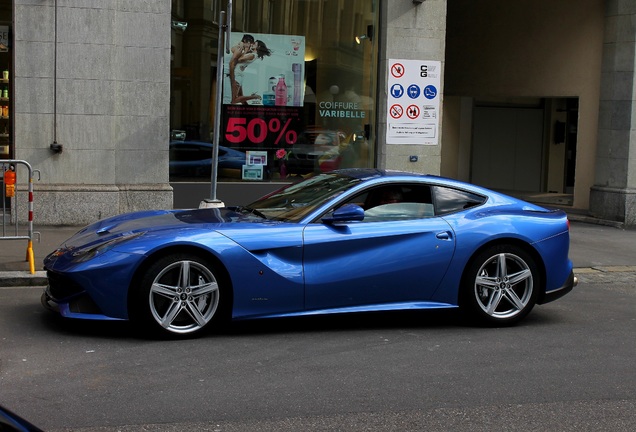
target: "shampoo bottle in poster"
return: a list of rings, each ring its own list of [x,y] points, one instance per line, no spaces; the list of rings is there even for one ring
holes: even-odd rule
[[[292,69],[294,77],[293,98],[293,106],[301,106],[301,64],[297,63],[292,64]]]
[[[263,93],[263,97],[262,101],[264,106],[275,106],[275,98],[277,79],[273,76],[269,78],[267,86],[267,91]]]
[[[287,86],[285,82],[285,74],[280,74],[275,89],[275,102],[276,106],[287,106]]]

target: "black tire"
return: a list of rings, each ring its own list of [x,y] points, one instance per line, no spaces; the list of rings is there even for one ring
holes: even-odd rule
[[[466,269],[462,282],[461,305],[468,316],[480,324],[499,326],[504,326],[516,324],[530,312],[536,303],[539,291],[542,286],[541,276],[537,264],[530,254],[518,246],[501,244],[490,247],[479,253],[472,259]]]
[[[212,323],[221,319],[227,299],[218,274],[209,262],[193,254],[177,253],[160,258],[149,266],[142,277],[136,292],[132,293],[130,315],[131,321],[140,326],[144,332],[150,332],[156,335],[175,337],[188,337],[200,333]]]

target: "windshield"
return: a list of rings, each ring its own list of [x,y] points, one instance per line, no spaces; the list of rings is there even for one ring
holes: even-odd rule
[[[334,174],[321,174],[296,184],[291,185],[265,197],[247,206],[265,215],[268,219],[294,222],[300,220],[319,206],[358,184],[360,179]]]

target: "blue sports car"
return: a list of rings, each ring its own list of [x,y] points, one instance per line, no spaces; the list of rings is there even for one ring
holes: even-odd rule
[[[1,406],[0,407],[0,432],[41,432],[43,431],[26,420],[16,414]]]
[[[82,229],[44,259],[49,283],[42,297],[44,305],[65,317],[100,320],[131,320],[145,330],[169,336],[186,336],[218,325],[221,321],[356,312],[451,308],[462,308],[471,319],[488,325],[509,325],[520,321],[535,306],[561,297],[576,286],[569,251],[569,223],[563,210],[550,210],[477,186],[435,176],[367,169],[349,169],[320,174],[282,189],[247,206],[185,210],[145,211],[117,216],[102,220]]]

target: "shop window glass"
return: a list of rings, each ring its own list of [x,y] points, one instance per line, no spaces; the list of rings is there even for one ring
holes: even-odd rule
[[[232,52],[224,56],[222,108],[219,134],[221,146],[245,156],[245,164],[219,171],[219,181],[291,181],[337,168],[374,166],[375,151],[373,147],[375,126],[376,56],[377,0],[234,0],[230,44]],[[215,116],[218,11],[226,10],[226,1],[194,0],[172,0],[171,94],[170,120],[172,132],[171,139],[197,143],[212,143]],[[188,180],[209,181],[208,170],[200,170],[201,176],[171,178],[171,181]]]

